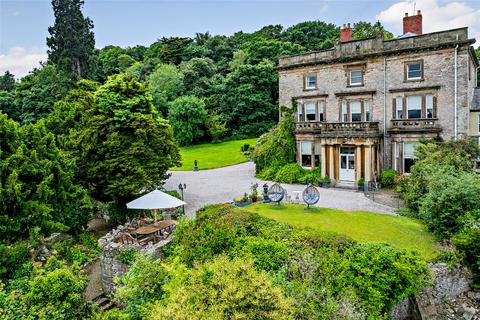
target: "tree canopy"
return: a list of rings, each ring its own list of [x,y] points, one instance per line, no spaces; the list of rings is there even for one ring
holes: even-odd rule
[[[52,5],[54,13],[55,19],[54,25],[48,28],[49,35],[51,36],[47,38],[48,54],[49,61],[56,64],[62,70],[75,78],[83,78],[89,74],[91,58],[95,45],[94,35],[91,29],[93,29],[93,23],[89,18],[85,18],[81,10],[84,0],[52,0]]]

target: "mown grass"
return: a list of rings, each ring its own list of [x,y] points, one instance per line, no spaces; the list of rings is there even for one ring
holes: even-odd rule
[[[256,204],[244,207],[244,209],[259,213],[261,215],[282,222],[288,223],[294,226],[312,229],[321,233],[334,233],[346,236],[360,242],[373,242],[386,243],[403,249],[416,250],[427,260],[434,258],[436,254],[434,237],[427,231],[425,226],[419,221],[404,217],[386,215],[363,211],[347,211],[316,207],[305,211],[305,206],[292,204],[283,204],[279,206],[266,204]]]
[[[193,170],[194,166],[194,160],[198,160],[198,165],[200,170],[217,168],[246,162],[248,159],[241,153],[240,148],[245,144],[255,145],[257,138],[252,139],[236,140],[217,143],[213,143],[184,147],[180,148],[180,152],[182,156],[182,166],[171,168],[172,171],[180,171]]]

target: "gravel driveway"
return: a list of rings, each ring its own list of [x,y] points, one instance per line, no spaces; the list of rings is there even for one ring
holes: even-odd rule
[[[187,215],[193,216],[195,211],[199,208],[207,204],[225,203],[230,202],[236,197],[242,196],[245,192],[250,193],[250,185],[254,183],[259,183],[259,193],[261,193],[261,186],[266,182],[271,186],[272,182],[259,180],[254,177],[255,167],[252,161],[240,164],[216,169],[197,171],[199,172],[187,171],[173,171],[171,176],[166,182],[164,187],[168,190],[178,190],[179,183],[184,183],[188,186],[184,192],[184,199],[188,204],[186,208]],[[357,210],[361,210],[385,214],[395,215],[394,209],[390,207],[374,202],[365,197],[362,193],[352,190],[333,188],[327,189],[319,188],[320,194],[320,200],[316,205],[321,207],[341,209],[350,211]],[[305,185],[291,185],[282,183],[281,185],[286,189],[288,194],[293,195],[295,191],[303,191]]]

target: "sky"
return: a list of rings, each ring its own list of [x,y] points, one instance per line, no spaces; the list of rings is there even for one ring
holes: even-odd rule
[[[375,0],[262,0],[258,1],[242,0],[213,0],[207,1],[195,0],[85,0],[84,15],[93,19],[96,47],[100,48],[108,45],[117,45],[123,47],[139,45],[149,45],[159,38],[173,36],[194,36],[196,32],[230,35],[238,31],[253,32],[268,24],[280,24],[287,27],[303,21],[321,20],[339,25],[361,21],[381,21],[387,29],[397,35],[402,34],[402,19],[406,11],[412,14],[418,9],[422,11],[424,33],[459,27],[468,26],[470,37],[480,39],[480,0],[451,1],[447,0],[419,0],[415,1]],[[46,45],[47,29],[54,21],[50,0],[0,0],[0,73],[10,70],[18,78],[25,75],[42,61],[46,60]]]

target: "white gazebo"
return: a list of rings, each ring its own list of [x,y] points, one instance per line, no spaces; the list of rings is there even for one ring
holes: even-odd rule
[[[155,223],[157,222],[157,218],[158,210],[165,209],[171,209],[186,205],[186,202],[185,202],[159,190],[154,190],[126,204],[128,209],[145,209],[154,210],[155,214]]]

